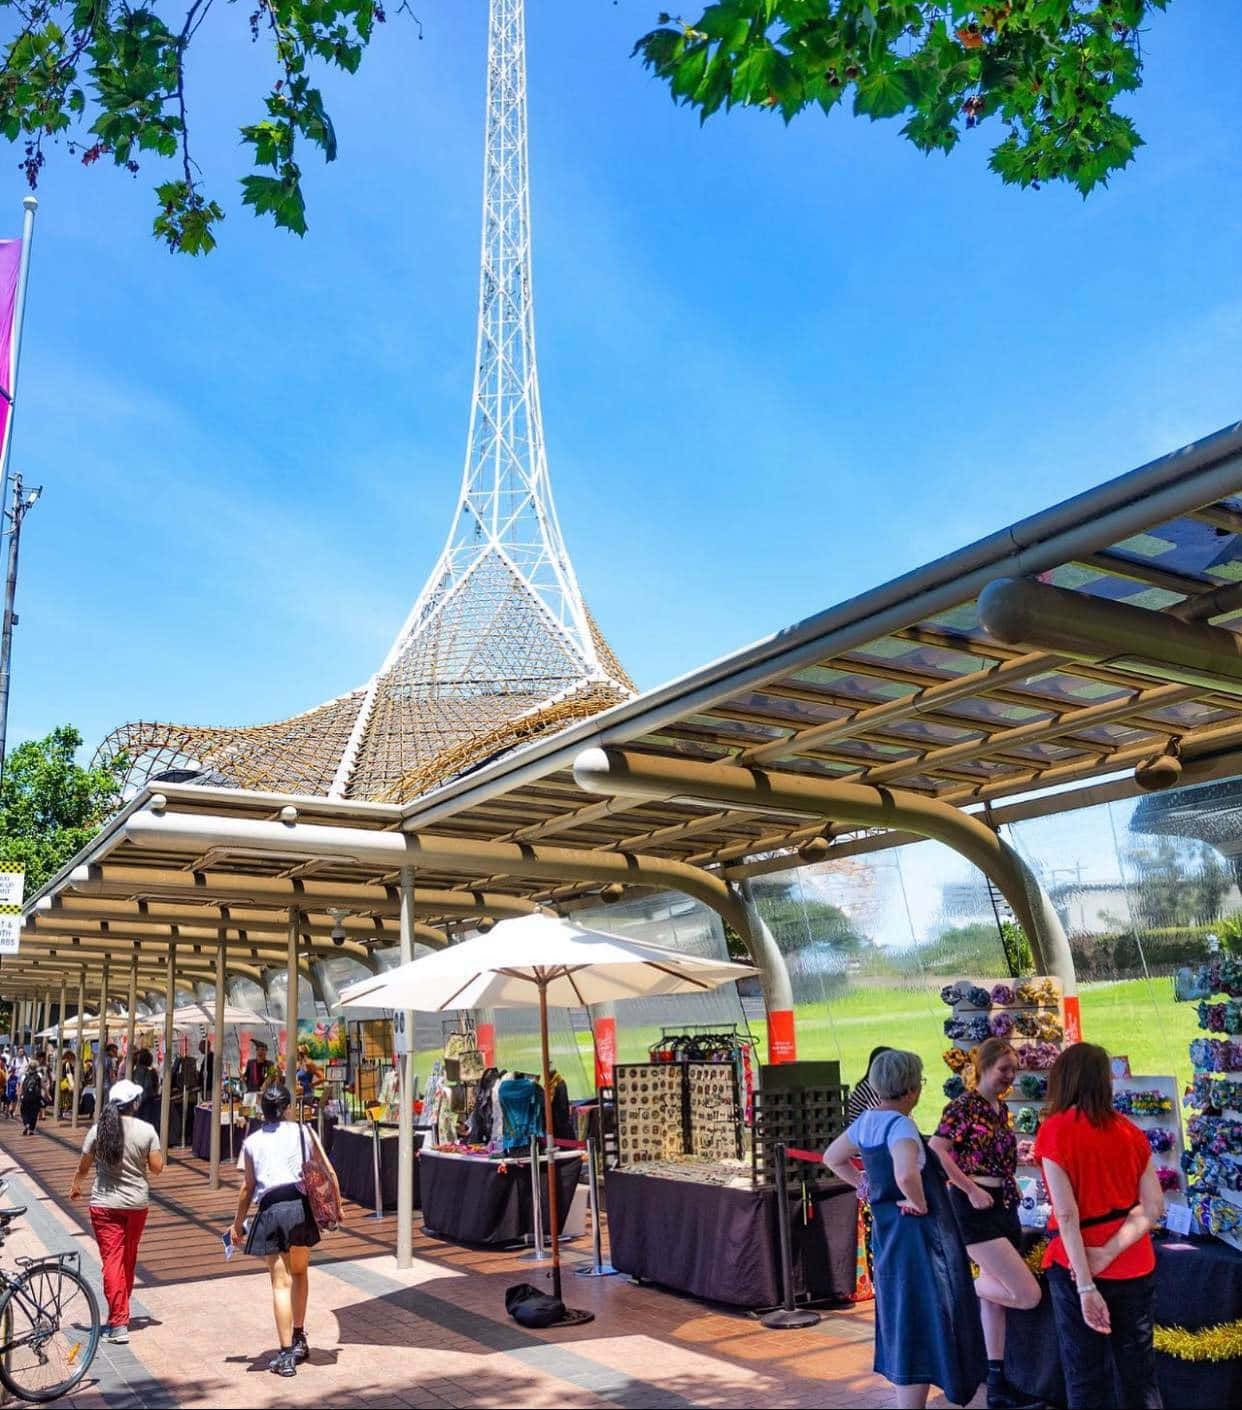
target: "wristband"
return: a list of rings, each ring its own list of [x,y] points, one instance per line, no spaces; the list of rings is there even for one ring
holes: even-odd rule
[[[1099,1291],[1094,1283],[1078,1286],[1079,1297]]]

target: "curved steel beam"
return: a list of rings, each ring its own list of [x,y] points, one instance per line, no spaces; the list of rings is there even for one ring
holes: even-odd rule
[[[853,826],[900,829],[938,840],[967,858],[996,883],[1024,927],[1040,969],[1058,976],[1067,995],[1076,992],[1073,961],[1064,932],[1036,877],[1012,848],[982,822],[947,804],[900,789],[840,783],[788,772],[668,759],[617,748],[585,750],[574,762],[574,779],[588,792],[730,805],[753,810],[805,813]]]

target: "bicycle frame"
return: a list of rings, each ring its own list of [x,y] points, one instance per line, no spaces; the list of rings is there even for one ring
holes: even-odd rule
[[[47,1309],[31,1296],[27,1286],[23,1286],[21,1279],[0,1269],[0,1288],[11,1293],[12,1299],[22,1304],[31,1316],[31,1322],[37,1328],[40,1319],[46,1316]],[[67,1266],[76,1274],[81,1275],[79,1251],[74,1250],[35,1258],[18,1258],[17,1263],[24,1275],[45,1267],[61,1268]],[[36,1342],[46,1334],[36,1330],[14,1339],[6,1326],[3,1340],[0,1344],[0,1357],[17,1347]],[[54,1326],[58,1326],[62,1309],[58,1299],[54,1308]]]

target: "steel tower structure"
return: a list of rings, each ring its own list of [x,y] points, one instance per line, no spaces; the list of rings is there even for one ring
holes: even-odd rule
[[[535,352],[527,134],[524,0],[490,0],[481,261],[474,387],[462,484],[446,544],[383,663],[366,685],[291,720],[253,727],[218,729],[140,722],[112,731],[98,753],[105,759],[127,754],[131,784],[169,772],[244,786],[401,802],[533,737],[626,699],[634,690],[587,611],[558,523],[547,467]]]

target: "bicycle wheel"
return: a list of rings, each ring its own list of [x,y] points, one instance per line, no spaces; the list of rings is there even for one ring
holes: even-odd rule
[[[93,1290],[78,1273],[54,1261],[31,1265],[9,1288],[0,1301],[0,1333],[3,1337],[0,1359],[0,1380],[13,1395],[30,1402],[45,1402],[57,1399],[79,1382],[92,1363],[100,1338],[99,1308]]]

